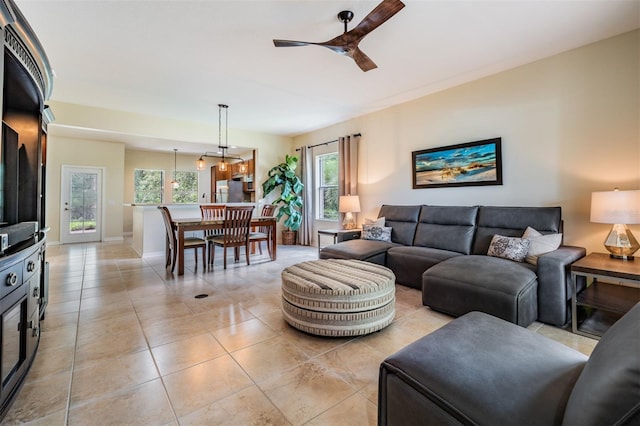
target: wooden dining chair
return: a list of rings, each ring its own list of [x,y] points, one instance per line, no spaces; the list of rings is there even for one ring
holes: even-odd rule
[[[200,207],[202,219],[205,220],[225,220],[225,205],[201,205]],[[204,230],[204,237],[207,243],[208,257],[208,263],[212,264],[213,241],[211,241],[213,237],[222,235],[223,233],[222,227],[218,229],[208,230]]]
[[[254,206],[227,206],[225,210],[225,216],[222,235],[215,236],[210,239],[213,245],[211,249],[211,262],[215,261],[215,248],[218,246],[223,247],[224,265],[225,270],[227,267],[227,248],[232,247],[235,249],[235,261],[239,262],[239,248],[244,246],[247,264],[250,265],[249,254],[249,237],[251,218]]]
[[[164,222],[166,230],[166,260],[165,267],[168,267],[171,263],[171,272],[174,272],[176,264],[178,243],[177,240],[177,232],[172,219],[169,209],[164,206],[158,206],[161,212]],[[194,249],[195,253],[195,263],[197,269],[198,261],[198,248],[202,248],[202,253],[203,265],[206,265],[206,242],[203,238],[195,237],[189,237],[185,236],[184,247],[185,249]]]
[[[249,237],[251,243],[257,243],[260,255],[262,255],[262,241],[267,241],[267,248],[270,256],[272,259],[271,246],[270,241],[273,236],[271,234],[271,226],[258,226],[255,232],[251,232]],[[268,204],[263,206],[261,213],[261,217],[272,217],[274,214],[276,206],[272,204]]]

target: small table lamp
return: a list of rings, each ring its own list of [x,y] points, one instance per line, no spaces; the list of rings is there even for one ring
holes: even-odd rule
[[[354,229],[356,226],[356,224],[352,213],[360,212],[360,204],[358,195],[351,196],[350,194],[346,196],[339,196],[339,212],[345,213],[344,220],[342,224],[344,229]]]
[[[604,243],[606,249],[611,253],[610,256],[614,258],[626,260],[633,260],[633,255],[640,247],[640,245],[627,226],[629,224],[640,224],[640,190],[634,190],[620,191],[616,189],[613,191],[593,192],[591,200],[591,214],[590,218],[591,222],[612,224],[613,225]]]

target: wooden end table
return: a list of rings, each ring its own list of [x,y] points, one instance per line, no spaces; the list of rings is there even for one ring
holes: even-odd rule
[[[572,315],[572,332],[578,334],[597,339],[618,319],[633,307],[640,299],[640,259],[628,261],[611,258],[608,254],[600,253],[592,253],[580,259],[571,265],[572,289],[571,309]],[[586,287],[577,293],[577,280],[580,276],[585,277]]]

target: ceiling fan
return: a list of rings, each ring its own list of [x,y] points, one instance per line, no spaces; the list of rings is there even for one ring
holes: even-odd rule
[[[328,41],[322,43],[273,39],[275,47],[295,47],[309,45],[315,45],[325,47],[330,49],[337,53],[351,57],[364,72],[377,68],[377,66],[366,54],[359,49],[358,45],[364,37],[389,19],[402,9],[406,5],[399,0],[383,0],[380,4],[375,7],[356,27],[347,32],[347,25],[353,18],[354,14],[350,11],[341,11],[337,16],[340,21],[344,23],[344,33]]]

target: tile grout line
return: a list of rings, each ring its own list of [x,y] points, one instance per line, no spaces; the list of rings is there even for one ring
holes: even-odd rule
[[[69,376],[69,382],[67,394],[67,399],[65,411],[65,419],[64,421],[65,425],[69,425],[69,419],[72,387],[75,367],[76,355],[78,347],[78,340],[79,332],[82,297],[84,287],[86,263],[86,246],[83,246],[82,255],[82,279],[81,283],[78,307],[78,311],[76,319],[76,328],[74,346]]]
[[[173,415],[173,419],[179,426],[180,422],[179,419],[172,400],[171,401],[170,395],[154,354],[150,345],[150,343],[146,334],[137,310],[133,302],[129,293],[129,289],[126,289],[127,295],[135,313],[139,325],[142,333],[144,337],[147,348],[152,359],[157,372],[161,383],[164,390],[165,394]],[[163,283],[165,286],[166,281],[155,268],[151,263],[150,267]],[[143,259],[144,264],[148,262]],[[121,269],[118,267],[119,271]]]

